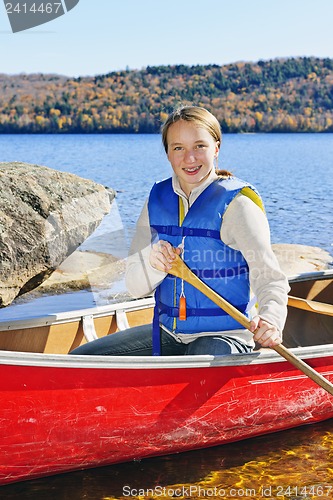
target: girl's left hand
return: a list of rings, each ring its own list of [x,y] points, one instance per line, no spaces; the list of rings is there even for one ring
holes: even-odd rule
[[[256,316],[251,320],[250,331],[254,333],[254,340],[259,343],[263,347],[272,347],[278,345],[282,343],[282,337],[280,332],[275,326],[260,318],[260,316]]]

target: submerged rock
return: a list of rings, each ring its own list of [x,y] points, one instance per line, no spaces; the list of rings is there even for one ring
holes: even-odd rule
[[[18,162],[0,163],[0,181],[1,185],[0,214],[0,306],[8,305],[19,295],[29,291],[41,284],[96,228],[109,211],[114,192],[95,182],[81,178],[75,175],[54,170],[47,167]]]

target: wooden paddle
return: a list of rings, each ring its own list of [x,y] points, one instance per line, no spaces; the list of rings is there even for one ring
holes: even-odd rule
[[[175,258],[172,264],[172,268],[168,272],[173,275],[182,279],[189,283],[203,293],[231,316],[238,322],[247,329],[250,329],[250,320],[227,301],[213,290],[192,272],[179,256],[175,253]],[[333,395],[333,384],[319,373],[295,355],[281,344],[271,347],[278,353],[330,394]]]

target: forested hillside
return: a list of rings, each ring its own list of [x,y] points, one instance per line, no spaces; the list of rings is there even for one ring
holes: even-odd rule
[[[32,74],[10,75],[0,74],[0,133],[149,133],[158,132],[161,124],[169,112],[179,105],[193,104],[203,106],[214,112],[220,121],[224,132],[333,132],[333,59],[304,58],[262,61],[256,63],[238,63],[225,65],[167,66],[148,67],[140,70],[123,70],[93,77],[70,78],[57,75]]]

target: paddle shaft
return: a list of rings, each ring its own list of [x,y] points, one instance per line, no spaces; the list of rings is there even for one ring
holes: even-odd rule
[[[247,329],[250,329],[250,320],[237,309],[213,290],[192,272],[179,256],[175,254],[176,256],[169,273],[186,281],[203,293],[211,300]],[[271,348],[287,360],[306,375],[333,396],[333,384],[328,380],[281,344]]]

